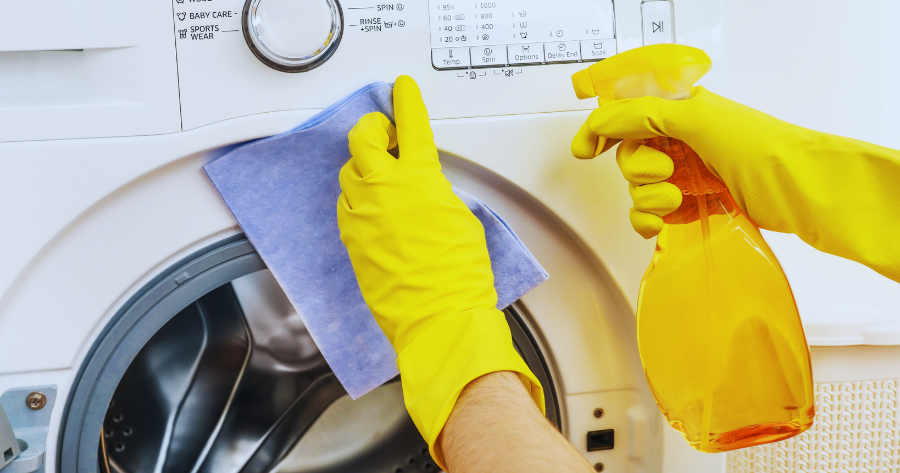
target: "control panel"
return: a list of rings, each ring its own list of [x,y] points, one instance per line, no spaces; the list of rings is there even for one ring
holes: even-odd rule
[[[435,119],[508,115],[592,109],[596,102],[576,100],[569,77],[590,63],[645,44],[676,42],[703,48],[716,61],[721,42],[720,0],[239,0],[170,0],[166,2],[119,2],[84,0],[33,0],[9,4],[9,18],[41,18],[40,23],[7,21],[0,30],[0,84],[6,84],[0,95],[0,141],[82,138],[170,133],[255,114],[291,110],[323,108],[371,82],[390,82],[403,73],[418,80],[431,115]],[[714,73],[703,81],[707,85],[718,77]]]
[[[571,75],[593,61],[601,60],[622,50],[621,30],[617,25],[615,0],[427,0],[170,0],[172,5],[183,130],[191,129],[231,118],[270,111],[323,108],[370,82],[392,82],[398,75],[407,74],[418,80],[431,115],[435,119],[549,112],[592,108],[591,101],[578,101],[571,88]],[[640,40],[640,21],[631,20],[629,38]],[[640,15],[639,6],[631,14]]]
[[[433,66],[437,69],[456,69],[472,67],[500,67],[514,65],[531,65],[600,60],[616,53],[615,26],[612,0],[557,0],[550,2],[539,0],[476,1],[464,0],[429,0],[429,19]]]

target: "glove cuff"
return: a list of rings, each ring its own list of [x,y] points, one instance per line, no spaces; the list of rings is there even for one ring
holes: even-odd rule
[[[399,368],[406,407],[418,429],[428,444],[433,457],[440,467],[446,471],[442,454],[436,441],[465,386],[476,378],[492,372],[509,371],[517,373],[541,412],[545,414],[544,393],[540,383],[514,348],[511,333],[503,313],[495,309],[476,309],[444,317],[418,335],[398,356],[397,362]]]

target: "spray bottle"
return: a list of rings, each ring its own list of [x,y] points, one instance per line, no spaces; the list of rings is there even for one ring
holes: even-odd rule
[[[791,288],[777,260],[754,223],[736,205],[724,182],[709,171],[696,153],[684,142],[666,137],[635,141],[669,155],[675,164],[673,175],[667,180],[682,189],[682,206],[665,218],[650,265],[642,278],[637,309],[637,331],[640,355],[647,381],[665,419],[697,450],[715,453],[788,439],[810,428],[814,417],[814,393],[808,347]],[[572,80],[579,98],[597,97],[601,106],[614,100],[650,96],[673,100],[690,99],[693,84],[711,68],[712,62],[703,51],[682,45],[658,44],[623,52],[575,74]]]

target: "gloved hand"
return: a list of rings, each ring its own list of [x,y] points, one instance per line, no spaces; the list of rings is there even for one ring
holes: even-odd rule
[[[538,406],[543,410],[543,392],[540,384],[514,348],[510,332],[503,313],[495,308],[497,300],[483,226],[454,192],[443,174],[426,110],[417,85],[408,75],[397,78],[393,93],[396,129],[382,113],[371,113],[361,118],[348,135],[352,157],[340,172],[341,190],[337,211],[342,240],[346,246],[365,301],[398,354],[398,362],[407,410],[432,450],[433,457],[444,466],[437,439],[463,388],[471,381],[487,373],[502,371],[517,372]],[[399,143],[399,159],[387,152]]]
[[[632,140],[666,136],[681,140],[696,151],[710,171],[725,182],[739,207],[761,228],[779,232],[793,233],[817,249],[859,262],[896,281],[900,281],[900,198],[900,152],[859,141],[801,128],[716,95],[700,87],[695,87],[691,99],[676,101],[648,97],[615,101],[594,111],[573,141],[572,150],[577,158],[591,158],[608,149],[620,139]],[[663,153],[625,141],[618,149],[617,158],[620,168],[631,185],[634,204],[630,218],[635,230],[648,239],[662,228],[662,217],[678,207],[680,198],[674,185],[661,182],[672,174],[671,160]]]

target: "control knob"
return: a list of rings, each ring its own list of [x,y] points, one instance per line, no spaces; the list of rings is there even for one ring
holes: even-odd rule
[[[283,72],[305,72],[321,65],[334,53],[341,39],[343,27],[343,16],[338,0],[247,0],[243,10],[242,21],[243,35],[250,49],[258,59],[270,67]]]

